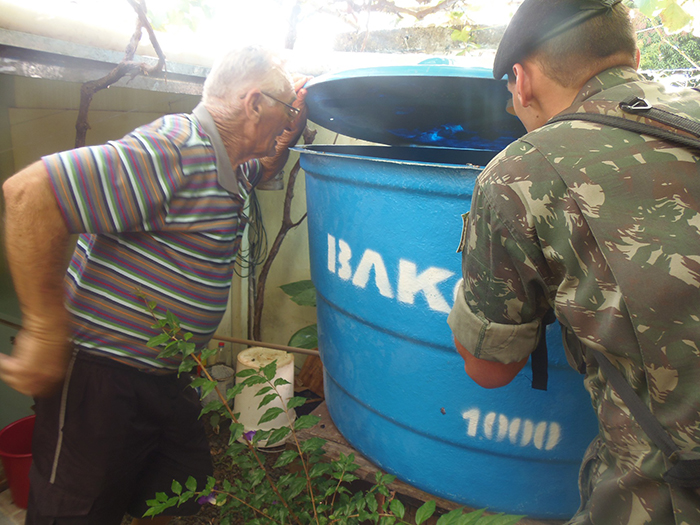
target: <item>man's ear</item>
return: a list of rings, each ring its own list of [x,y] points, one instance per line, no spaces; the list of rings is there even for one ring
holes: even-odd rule
[[[256,89],[252,89],[245,94],[243,101],[244,108],[247,117],[254,122],[259,122],[262,115],[263,96],[260,90]]]
[[[637,48],[636,51],[636,69],[638,69],[640,64],[641,58],[641,52],[639,48]]]
[[[532,86],[532,79],[529,70],[520,63],[513,64],[513,73],[515,77],[516,92],[520,105],[524,108],[528,107],[532,101],[533,97]]]

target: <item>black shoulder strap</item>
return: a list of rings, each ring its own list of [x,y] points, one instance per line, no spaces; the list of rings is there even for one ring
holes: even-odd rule
[[[606,377],[610,382],[613,388],[627,406],[637,422],[656,445],[674,465],[663,475],[665,481],[671,484],[683,487],[700,487],[700,457],[695,454],[687,454],[683,453],[635,392],[619,371],[604,354],[589,348]]]
[[[531,385],[533,389],[547,390],[548,378],[548,352],[546,340],[546,326],[554,322],[556,318],[551,308],[544,317],[542,321],[541,328],[537,345],[531,356],[532,381]]]
[[[578,120],[593,122],[634,132],[640,134],[646,134],[691,149],[700,150],[700,123],[653,107],[644,100],[637,97],[632,97],[620,103],[619,107],[628,114],[640,115],[652,120],[683,131],[694,137],[689,137],[664,129],[660,127],[610,115],[590,113],[574,113],[559,115],[552,118],[548,123],[554,123],[563,121]]]

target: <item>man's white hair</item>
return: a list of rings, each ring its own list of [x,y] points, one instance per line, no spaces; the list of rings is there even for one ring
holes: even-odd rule
[[[282,60],[277,54],[270,50],[260,47],[250,46],[238,50],[230,51],[218,60],[205,80],[202,99],[205,105],[236,106],[239,98],[252,88],[257,88],[274,96],[281,95],[292,86],[292,79],[286,71]]]

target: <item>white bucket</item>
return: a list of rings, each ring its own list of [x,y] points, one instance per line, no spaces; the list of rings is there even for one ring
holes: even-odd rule
[[[242,351],[238,354],[236,371],[238,373],[246,369],[259,369],[276,360],[277,364],[276,375],[272,382],[280,378],[285,379],[289,384],[276,387],[281,397],[274,400],[261,408],[257,408],[264,397],[255,395],[259,390],[269,385],[267,383],[244,388],[242,392],[234,398],[234,413],[240,413],[239,422],[243,424],[246,432],[258,430],[269,430],[288,426],[296,419],[296,414],[293,409],[289,411],[289,418],[284,412],[271,421],[258,424],[259,420],[269,408],[277,407],[285,409],[288,401],[294,394],[294,360],[293,355],[287,352],[259,347],[253,347]],[[258,446],[262,447],[266,446],[266,441],[262,440],[258,442]],[[286,439],[273,444],[273,446],[281,445]],[[237,377],[236,381],[243,381],[246,379]]]

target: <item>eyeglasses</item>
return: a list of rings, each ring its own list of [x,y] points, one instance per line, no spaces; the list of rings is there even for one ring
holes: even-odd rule
[[[290,120],[292,120],[298,116],[301,110],[289,104],[282,101],[266,92],[261,91],[262,94],[283,105],[287,108]]]

